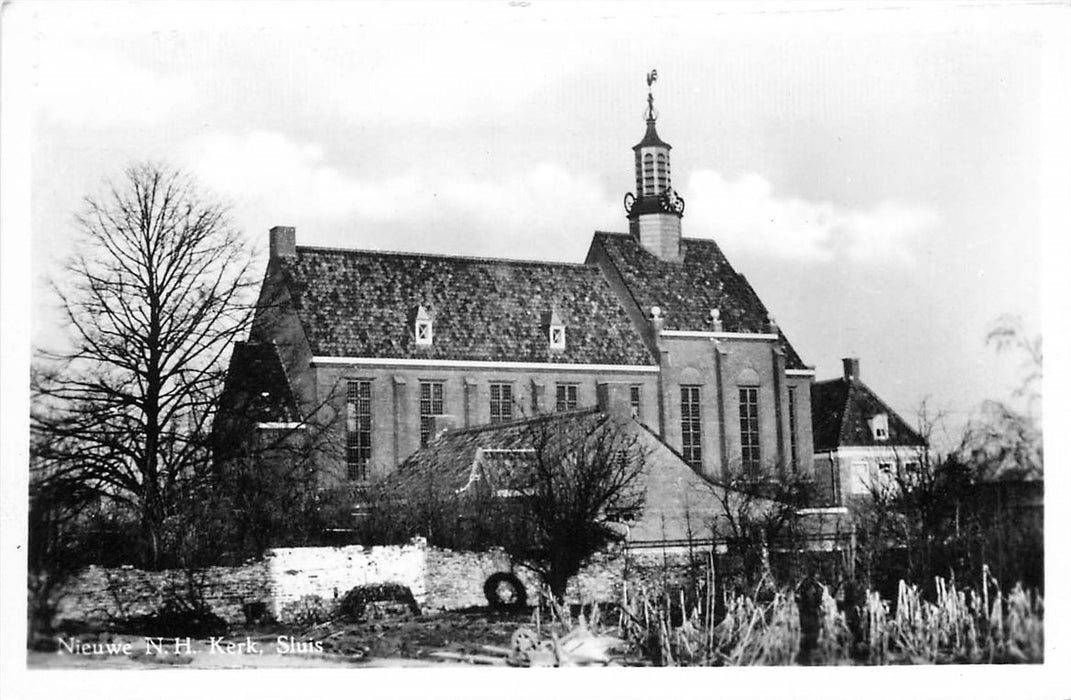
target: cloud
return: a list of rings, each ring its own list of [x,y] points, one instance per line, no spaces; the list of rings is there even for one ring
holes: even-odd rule
[[[277,223],[300,220],[313,229],[360,229],[367,244],[390,245],[382,232],[406,225],[411,230],[436,230],[436,237],[448,236],[472,253],[489,254],[488,250],[475,250],[481,241],[509,254],[524,257],[561,257],[555,244],[578,236],[577,219],[592,222],[582,228],[593,230],[598,220],[616,216],[615,208],[593,178],[571,172],[558,164],[543,162],[501,178],[423,171],[355,173],[349,168],[332,164],[323,145],[298,142],[278,132],[257,131],[244,135],[216,134],[195,139],[187,148],[186,164],[204,185],[232,200],[240,217],[247,220],[254,216]],[[529,231],[524,242],[509,233],[522,230]],[[518,243],[523,251],[511,250]]]
[[[190,73],[167,75],[131,60],[116,48],[66,35],[46,36],[37,47],[38,59],[33,71],[35,107],[43,120],[79,129],[154,125],[194,103],[195,86]]]
[[[197,139],[188,148],[189,166],[204,184],[233,200],[239,213],[276,222],[299,221],[314,230],[360,230],[366,245],[392,246],[387,232],[407,229],[411,243],[420,231],[436,230],[436,247],[456,246],[457,252],[557,259],[577,247],[586,233],[609,222],[620,223],[620,212],[596,179],[549,161],[500,177],[425,170],[356,172],[349,166],[334,164],[321,144],[296,141],[277,131],[256,131],[243,135],[217,133]],[[867,209],[844,208],[831,203],[776,196],[768,180],[752,173],[730,182],[713,170],[694,172],[687,184],[686,230],[692,235],[701,232],[719,241],[731,252],[753,251],[763,255],[810,262],[823,262],[841,259],[856,263],[912,264],[912,241],[935,226],[937,214],[927,209],[886,202]]]
[[[688,182],[688,218],[690,231],[703,230],[730,249],[753,251],[764,255],[813,262],[821,262],[841,258],[860,263],[895,263],[905,265],[913,261],[910,248],[913,240],[932,229],[938,220],[936,212],[926,208],[885,201],[865,210],[840,207],[830,202],[817,202],[799,198],[775,196],[770,182],[757,174],[747,174],[732,182],[713,170],[701,170],[692,174]]]

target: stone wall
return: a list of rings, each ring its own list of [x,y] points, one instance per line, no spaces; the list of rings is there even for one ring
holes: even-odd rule
[[[419,539],[408,545],[367,547],[363,546],[284,548],[269,550],[266,556],[270,594],[270,608],[276,619],[282,619],[285,606],[307,595],[319,595],[330,607],[355,586],[377,583],[394,582],[408,586],[419,604],[424,607],[427,598],[425,579],[427,549],[423,539]]]
[[[182,570],[146,571],[127,566],[116,568],[91,566],[73,578],[56,597],[56,619],[102,620],[151,614],[159,610],[166,599],[176,596],[189,600],[188,593],[193,588],[214,612],[230,622],[244,621],[243,605],[248,602],[267,601],[271,595],[270,580],[266,561],[257,561],[238,567],[215,567],[189,572]]]
[[[57,598],[57,620],[71,619],[96,620],[148,614],[158,611],[168,596],[187,594],[191,581],[212,611],[232,624],[245,622],[244,605],[262,602],[275,618],[285,622],[298,601],[307,596],[317,596],[331,609],[353,586],[393,581],[408,586],[423,611],[439,611],[485,605],[484,582],[493,573],[512,570],[526,587],[530,601],[535,599],[540,588],[538,577],[523,567],[511,567],[509,557],[500,551],[480,552],[458,552],[430,547],[420,538],[407,545],[374,547],[359,546],[270,549],[263,559],[235,567],[213,567],[188,573],[181,570],[150,572],[128,567],[114,568],[90,567],[69,581]],[[662,581],[668,569],[675,580],[682,569],[682,557],[658,551],[629,554],[619,549],[597,555],[569,585],[567,596],[570,602],[619,601],[624,582],[652,587]]]

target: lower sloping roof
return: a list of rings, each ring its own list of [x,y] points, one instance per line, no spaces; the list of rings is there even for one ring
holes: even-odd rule
[[[555,413],[509,423],[488,425],[446,432],[415,453],[387,478],[387,486],[396,495],[403,498],[441,489],[460,493],[479,480],[485,480],[497,490],[516,491],[524,485],[523,471],[531,459],[532,435],[541,431],[554,431],[558,425],[568,426],[569,430],[591,430],[603,425],[628,433],[628,444],[644,451],[642,485],[644,501],[640,516],[628,524],[628,542],[634,546],[706,542],[732,534],[725,508],[738,508],[746,498],[755,513],[776,506],[771,499],[750,497],[709,481],[684,462],[681,456],[635,420],[614,418],[592,407],[574,411]]]

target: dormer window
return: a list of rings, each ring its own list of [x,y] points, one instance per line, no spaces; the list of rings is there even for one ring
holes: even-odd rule
[[[556,310],[552,310],[548,322],[548,338],[551,350],[564,350],[566,347],[566,328]]]
[[[878,441],[886,441],[889,437],[888,418],[887,414],[882,413],[874,416],[869,421],[871,431],[874,439]]]
[[[414,323],[414,331],[415,341],[417,345],[428,346],[432,345],[433,339],[433,320],[423,305],[418,308]]]

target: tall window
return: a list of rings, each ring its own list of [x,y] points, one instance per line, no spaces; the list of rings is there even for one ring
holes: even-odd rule
[[[434,416],[443,415],[443,382],[420,382],[420,436],[421,446],[427,445],[431,438],[433,420]]]
[[[668,175],[668,164],[666,155],[660,152],[657,157],[656,183],[657,191],[659,192],[663,192],[667,189],[669,184]]]
[[[640,418],[641,396],[641,386],[637,385],[630,386],[630,396],[631,416],[634,418]]]
[[[796,392],[797,387],[788,387],[788,394],[789,427],[790,449],[790,465],[794,473],[798,470],[798,446],[797,423]]]
[[[681,386],[681,417],[682,453],[686,463],[696,468],[701,467],[702,460],[701,441],[700,386]]]
[[[367,479],[367,466],[371,456],[371,380],[349,380],[347,384],[346,415],[347,424],[346,447],[346,456],[347,478],[354,481]]]
[[[510,421],[513,417],[513,408],[512,385],[507,383],[492,383],[490,386],[490,423],[496,423]]]
[[[556,410],[561,411],[572,410],[577,408],[578,385],[574,384],[557,384],[556,391]]]
[[[741,460],[744,473],[751,477],[758,477],[760,465],[759,440],[758,387],[740,387],[739,393],[740,432],[741,436]]]

